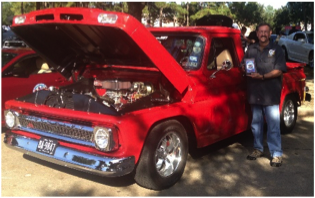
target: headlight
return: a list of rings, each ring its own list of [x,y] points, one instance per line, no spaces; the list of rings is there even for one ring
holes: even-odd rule
[[[101,127],[95,127],[93,132],[94,134],[93,138],[95,145],[95,146],[98,150],[105,151],[112,151],[118,148],[118,142],[117,133],[113,130],[109,128]]]
[[[14,114],[10,111],[7,110],[5,111],[4,112],[6,125],[10,128],[14,127],[16,122]]]

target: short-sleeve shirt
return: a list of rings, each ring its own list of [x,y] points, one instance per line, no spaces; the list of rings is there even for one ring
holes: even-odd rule
[[[247,99],[250,104],[265,105],[273,105],[280,104],[280,100],[282,87],[282,75],[275,78],[270,78],[262,80],[260,79],[254,79],[250,77],[247,77]],[[286,66],[285,56],[282,48],[278,45],[270,42],[268,46],[267,46],[261,51],[258,43],[250,45],[244,56],[244,58],[250,58],[254,58],[256,67],[258,73],[262,75],[266,74],[274,70],[281,70],[283,73],[287,71]],[[245,62],[243,58],[243,63]]]

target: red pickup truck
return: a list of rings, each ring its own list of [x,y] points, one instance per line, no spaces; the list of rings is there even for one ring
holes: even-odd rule
[[[115,177],[133,173],[135,181],[143,187],[158,190],[170,187],[180,179],[184,171],[189,149],[204,147],[242,132],[248,130],[251,117],[249,106],[246,99],[245,76],[240,66],[243,55],[240,37],[240,31],[232,28],[215,26],[207,27],[157,28],[147,29],[132,16],[122,13],[108,12],[97,9],[73,8],[57,8],[32,12],[21,16],[16,16],[13,21],[12,30],[56,69],[68,79],[72,77],[73,84],[57,88],[53,86],[5,103],[5,118],[8,129],[4,141],[7,146],[33,156],[68,167],[104,176]],[[289,131],[293,129],[297,116],[297,108],[305,98],[305,75],[301,64],[288,64],[288,72],[283,75],[283,86],[281,106],[282,130]]]

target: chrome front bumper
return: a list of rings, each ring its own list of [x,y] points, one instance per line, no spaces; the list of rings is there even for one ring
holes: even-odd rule
[[[8,147],[34,157],[57,164],[67,167],[98,175],[110,177],[116,177],[125,175],[133,171],[135,165],[135,161],[134,157],[118,158],[113,158],[105,157],[100,155],[96,155],[83,152],[59,145],[56,149],[55,154],[51,155],[40,153],[36,150],[39,141],[38,140],[10,133],[11,134],[5,134],[4,142]]]

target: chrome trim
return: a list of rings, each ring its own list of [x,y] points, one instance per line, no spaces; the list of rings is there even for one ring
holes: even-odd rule
[[[160,141],[155,151],[155,165],[156,169],[160,176],[165,177],[167,177],[173,174],[177,169],[179,165],[182,160],[182,147],[183,147],[180,139],[176,133],[170,132],[165,135]]]
[[[43,132],[36,130],[28,128],[23,127],[19,127],[18,129],[35,134],[42,136],[50,137],[52,138],[61,140],[77,144],[80,144],[88,146],[95,147],[95,144],[92,142],[88,142],[76,139],[75,139],[68,137],[59,135],[52,133],[47,132]]]
[[[289,127],[290,126],[291,126],[295,119],[295,115],[296,111],[295,113],[294,102],[291,100],[290,100],[285,104],[283,113],[284,115],[283,114],[284,120],[284,124]]]
[[[39,118],[38,117],[19,114],[18,112],[12,111],[11,112],[16,116],[17,122],[17,123],[15,127],[12,128],[15,129],[22,130],[24,131],[33,133],[38,135],[59,139],[73,143],[78,144],[95,147],[95,145],[93,141],[92,140],[88,141],[77,139],[74,137],[70,137],[70,135],[64,134],[57,134],[52,131],[46,131],[48,130],[43,131],[39,130],[40,129],[25,127],[21,125],[20,119],[24,119],[31,122],[42,123],[57,126],[55,127],[60,127],[61,131],[64,126],[70,129],[70,128],[74,130],[77,129],[77,130],[86,131],[86,132],[91,134],[91,137],[93,137],[93,128],[91,127],[75,124],[71,124],[62,122]]]
[[[123,158],[112,158],[95,154],[87,153],[60,145],[57,147],[54,156],[40,153],[36,151],[38,140],[33,139],[22,136],[15,134],[10,134],[6,133],[4,140],[5,145],[13,149],[34,157],[50,162],[63,166],[103,176],[112,177],[122,176],[132,172],[135,166],[135,160],[134,156],[127,157]]]

